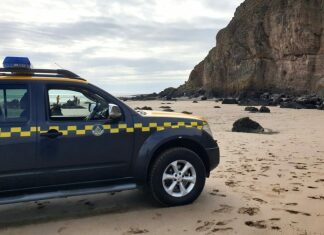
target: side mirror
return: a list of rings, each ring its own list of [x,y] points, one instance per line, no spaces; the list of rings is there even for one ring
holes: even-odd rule
[[[120,108],[117,105],[113,104],[109,104],[109,118],[113,119],[117,119],[121,117],[122,115]]]
[[[88,108],[88,110],[91,114],[93,112],[96,106],[96,104],[94,103],[89,103]]]

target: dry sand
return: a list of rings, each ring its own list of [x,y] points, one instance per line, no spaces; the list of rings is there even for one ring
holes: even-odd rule
[[[150,102],[127,102],[133,107],[146,105],[158,110],[161,105],[169,105],[177,112],[190,111],[197,115],[205,116],[209,120],[215,137],[218,141],[221,149],[221,164],[211,175],[201,196],[194,204],[175,208],[160,208],[148,197],[140,191],[133,191],[118,193],[111,195],[106,194],[28,203],[0,206],[0,234],[116,234],[271,234],[324,234],[324,112],[315,110],[295,110],[271,108],[271,114],[249,113],[245,112],[243,107],[232,105],[222,105],[218,110],[213,107],[218,104],[212,101],[203,101],[195,104],[190,101],[181,101],[162,104],[160,100]],[[234,133],[230,131],[234,121],[246,115],[257,121],[264,127],[272,130],[274,134],[254,134]]]

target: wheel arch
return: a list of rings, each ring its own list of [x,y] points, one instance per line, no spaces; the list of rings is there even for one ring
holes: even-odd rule
[[[140,185],[146,184],[149,172],[150,167],[161,153],[167,149],[175,147],[183,147],[188,149],[196,153],[202,160],[205,166],[206,170],[206,175],[209,176],[211,168],[209,159],[208,154],[206,150],[206,146],[210,146],[209,139],[205,137],[203,131],[196,128],[181,128],[177,129],[168,129],[164,131],[160,132],[156,132],[150,135],[141,145],[137,152],[132,164],[132,173],[137,184]]]
[[[193,140],[185,138],[177,138],[179,139],[174,139],[167,142],[163,144],[153,152],[152,157],[148,166],[148,170],[147,174],[149,174],[149,171],[154,163],[161,153],[169,149],[177,147],[181,147],[186,148],[196,153],[202,160],[204,164],[206,171],[206,175],[209,176],[210,170],[208,157],[206,152],[202,146],[200,144]]]

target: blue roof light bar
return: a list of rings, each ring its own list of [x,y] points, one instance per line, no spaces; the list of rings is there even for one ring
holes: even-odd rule
[[[6,57],[3,62],[3,67],[6,68],[16,68],[31,69],[31,64],[30,60],[26,57]]]
[[[58,70],[50,69],[33,69],[29,59],[26,57],[9,57],[11,56],[4,58],[3,64],[3,68],[0,68],[0,77],[5,76],[23,76],[44,77],[48,77],[65,78],[76,79],[86,81],[86,80],[82,78],[78,75],[70,71],[62,69],[56,69]]]

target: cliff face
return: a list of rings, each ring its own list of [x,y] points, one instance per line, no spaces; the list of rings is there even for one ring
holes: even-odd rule
[[[184,86],[190,89],[204,88],[216,95],[235,95],[244,93],[269,91],[274,92],[283,92],[297,95],[301,94],[322,93],[324,89],[324,0],[247,0],[237,9],[234,17],[227,27],[219,32],[216,38],[217,42],[215,47],[210,51],[207,57],[194,68],[190,75],[189,81]]]

